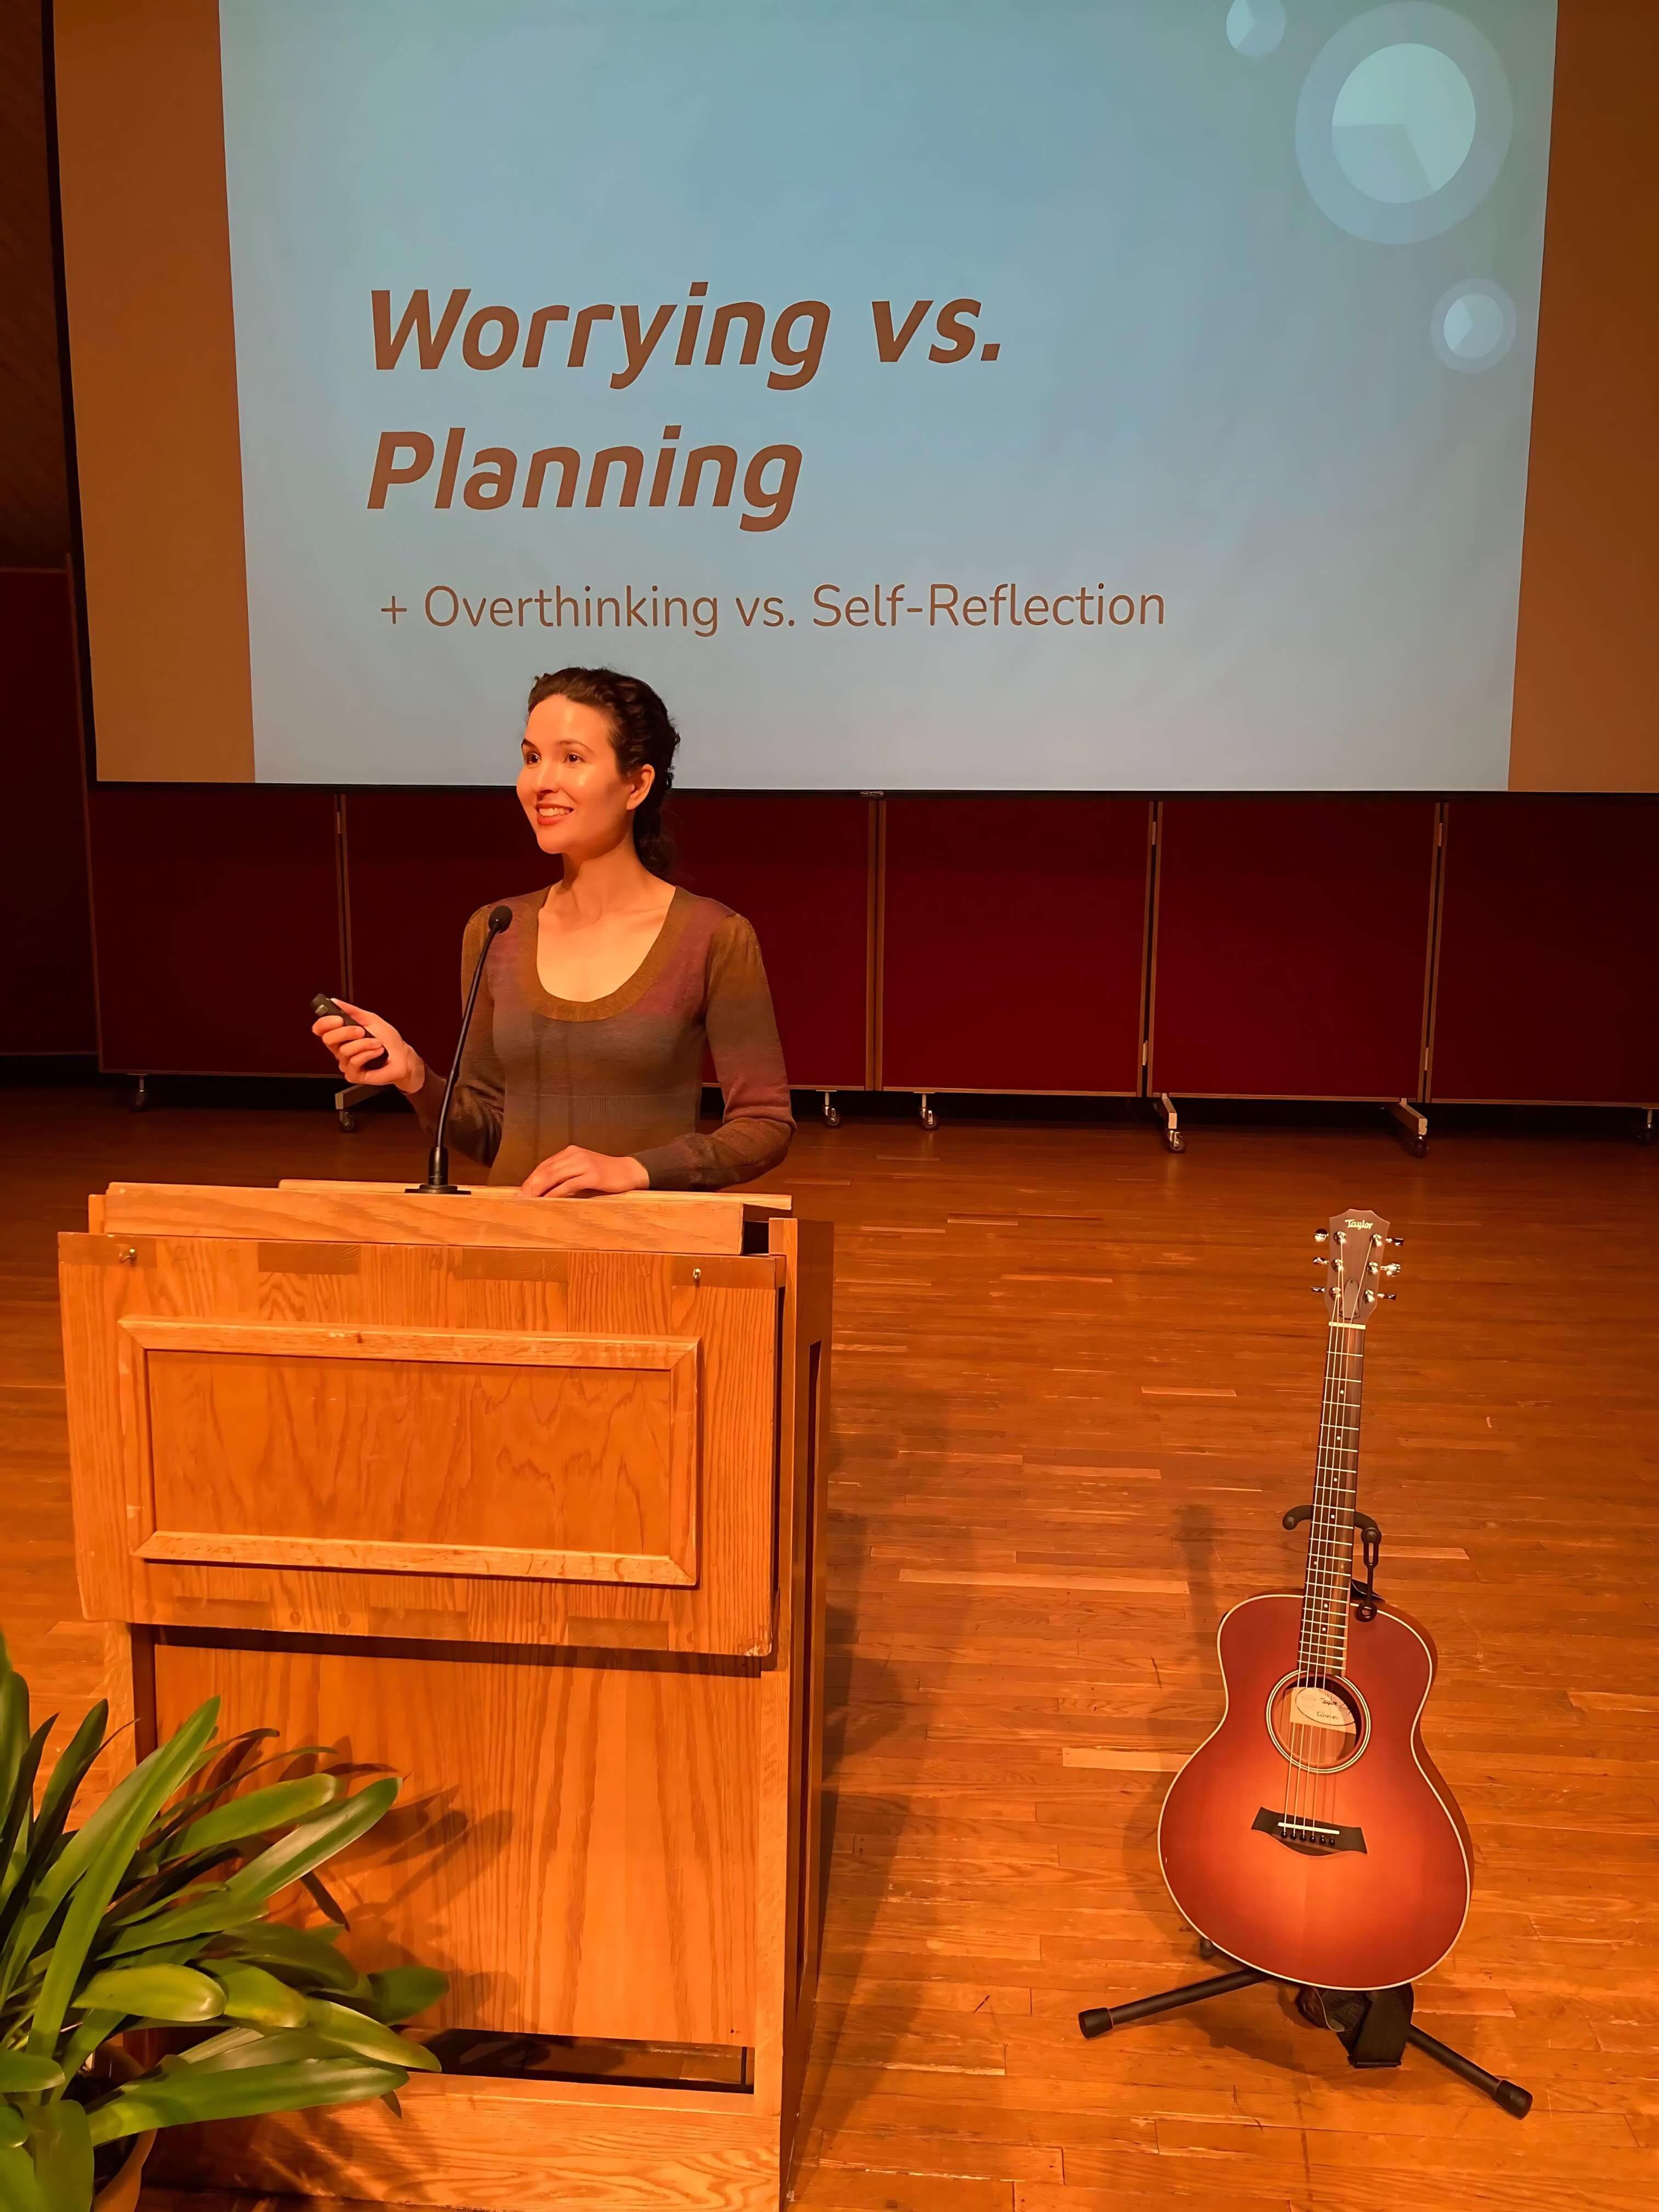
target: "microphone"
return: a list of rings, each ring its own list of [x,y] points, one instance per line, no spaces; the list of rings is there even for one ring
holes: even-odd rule
[[[446,1134],[453,1099],[486,960],[495,939],[511,925],[512,911],[505,903],[495,907],[488,916],[486,938],[473,972],[452,1066],[443,1095],[425,1182],[420,1186],[409,1187],[410,1194],[459,1194],[461,1188],[450,1182]]]

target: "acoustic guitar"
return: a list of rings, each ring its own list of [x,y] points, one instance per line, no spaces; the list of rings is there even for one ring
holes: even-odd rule
[[[1223,1954],[1273,1978],[1326,1990],[1377,1990],[1413,1981],[1446,1956],[1461,1932],[1471,1897],[1468,1832],[1449,1792],[1425,1753],[1419,1728],[1437,1665],[1429,1637],[1398,1613],[1357,1595],[1352,1576],[1364,1354],[1369,1327],[1397,1264],[1388,1261],[1389,1224],[1365,1208],[1339,1212],[1320,1236],[1329,1327],[1304,1590],[1250,1597],[1224,1615],[1217,1637],[1227,1703],[1220,1725],[1178,1772],[1164,1802],[1158,1832],[1161,1867],[1178,1910]]]

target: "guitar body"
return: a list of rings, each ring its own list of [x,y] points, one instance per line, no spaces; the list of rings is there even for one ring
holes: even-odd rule
[[[1391,1611],[1352,1626],[1340,1672],[1315,1685],[1297,1662],[1302,1595],[1269,1593],[1243,1601],[1223,1618],[1217,1639],[1228,1700],[1222,1723],[1174,1778],[1159,1818],[1159,1855],[1168,1887],[1183,1916],[1224,1955],[1278,1978],[1326,1990],[1375,1990],[1414,1981],[1445,1957],[1462,1929],[1471,1895],[1467,1833],[1455,1803],[1423,1752],[1418,1723],[1434,1676],[1435,1657],[1426,1637]]]

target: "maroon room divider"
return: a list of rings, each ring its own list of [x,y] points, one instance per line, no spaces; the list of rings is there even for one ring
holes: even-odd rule
[[[1139,1089],[1151,816],[1147,800],[1046,797],[888,799],[884,854],[881,1082],[886,1089],[1132,1094]]]
[[[720,899],[746,916],[757,930],[776,1011],[791,1084],[802,1089],[865,1089],[874,1080],[867,1069],[870,855],[874,803],[857,795],[683,793],[671,799],[666,821],[680,848],[680,880],[695,891]]]
[[[461,942],[465,921],[476,908],[548,881],[550,874],[512,787],[453,790],[368,788],[351,791],[343,798],[350,975],[348,996],[393,1023],[434,1066],[448,1067],[459,1024]]]
[[[1436,806],[1431,799],[1171,799],[1160,810],[1149,1088],[1174,1096],[1396,1099],[1419,1095],[1433,890]]]
[[[318,1042],[308,1034],[310,995],[340,978],[341,924],[333,793],[283,787],[106,786],[89,793],[101,1064],[106,1070],[160,1073],[284,1074],[319,1073]]]
[[[1655,886],[1659,881],[1659,800],[1638,798],[1496,796],[1449,802],[1431,1076],[1433,1097],[1448,1101],[1659,1105],[1659,948],[1656,947]]]

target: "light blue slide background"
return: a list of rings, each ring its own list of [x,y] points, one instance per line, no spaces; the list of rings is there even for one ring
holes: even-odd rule
[[[258,778],[331,782],[498,782],[511,772],[528,680],[566,661],[607,661],[656,683],[683,728],[682,782],[708,787],[969,789],[1501,788],[1506,778],[1554,41],[1554,0],[1462,0],[1454,12],[1495,48],[1514,107],[1509,152],[1478,206],[1417,243],[1358,235],[1316,204],[1297,155],[1298,99],[1332,39],[1377,10],[1356,0],[1285,0],[1278,42],[1268,1],[1190,0],[221,0],[222,40]],[[710,300],[827,301],[835,317],[817,378],[799,392],[769,391],[768,362],[674,368],[666,345],[631,388],[611,389],[621,341],[600,328],[589,368],[520,367],[375,369],[369,292],[471,286],[470,305],[681,301],[701,279]],[[720,509],[434,511],[433,478],[365,505],[380,433],[464,425],[474,447],[657,445],[666,421],[692,442],[799,445],[804,462],[790,520],[753,535]],[[816,585],[1057,592],[1083,583],[1164,598],[1162,629],[812,629]],[[432,584],[479,596],[632,585],[720,595],[720,633],[429,627],[418,611]],[[878,363],[870,301],[978,297],[996,362]],[[1459,374],[1457,333],[1502,324],[1506,297],[1513,342],[1490,368]],[[796,626],[744,632],[731,600],[776,592]],[[1389,148],[1352,139],[1348,171],[1387,185]],[[1467,280],[1498,296],[1445,321],[1446,297]]]

